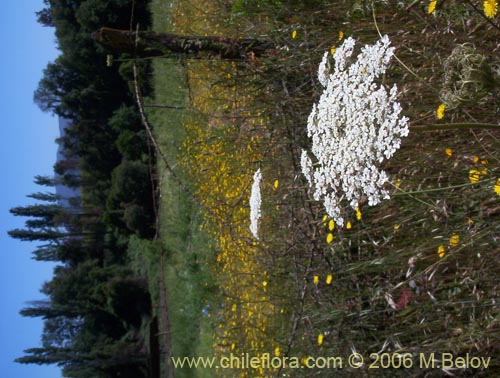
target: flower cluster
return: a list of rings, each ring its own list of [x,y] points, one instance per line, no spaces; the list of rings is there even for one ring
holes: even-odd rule
[[[258,223],[261,216],[261,201],[260,182],[262,178],[260,167],[255,173],[253,177],[253,182],[249,204],[250,204],[250,229],[255,238],[259,240],[258,233]]]
[[[312,141],[311,151],[315,158],[312,160],[307,151],[302,152],[301,163],[302,171],[314,191],[314,200],[323,200],[328,215],[342,227],[344,220],[341,213],[341,203],[344,197],[355,210],[361,198],[366,197],[370,206],[377,205],[383,198],[389,198],[389,194],[383,187],[388,180],[387,174],[377,166],[385,160],[391,158],[400,145],[401,138],[408,135],[408,118],[400,116],[402,108],[396,100],[398,93],[395,84],[388,92],[384,86],[375,84],[375,80],[385,73],[394,52],[388,37],[384,36],[375,45],[366,45],[353,63],[351,58],[355,44],[354,38],[348,38],[334,53],[333,73],[331,72],[330,53],[326,52],[319,67],[318,78],[324,89],[318,103],[314,105],[308,119],[307,132]]]

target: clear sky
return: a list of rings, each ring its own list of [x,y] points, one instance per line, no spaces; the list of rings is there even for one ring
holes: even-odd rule
[[[0,113],[1,117],[0,132],[0,156],[2,167],[2,183],[0,187],[0,374],[1,378],[56,378],[61,377],[60,368],[32,365],[23,365],[12,362],[16,358],[22,356],[24,349],[41,346],[40,339],[42,328],[42,321],[38,319],[22,318],[18,313],[29,301],[43,298],[39,291],[42,283],[50,279],[53,267],[49,264],[33,261],[29,253],[35,246],[28,243],[10,239],[7,234],[7,230],[23,227],[23,219],[13,217],[8,211],[12,207],[32,203],[26,195],[41,190],[32,182],[35,175],[51,175],[56,156],[57,147],[54,141],[58,132],[57,119],[40,111],[33,102],[33,93],[47,63],[54,60],[58,55],[53,30],[37,24],[35,12],[43,7],[43,0],[18,0],[16,1],[2,1],[2,12],[0,12],[0,41],[2,50],[0,64]]]

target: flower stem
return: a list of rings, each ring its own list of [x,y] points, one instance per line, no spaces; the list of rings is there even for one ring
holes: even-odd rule
[[[467,183],[456,185],[444,187],[428,189],[419,190],[415,191],[407,192],[397,188],[398,192],[391,194],[393,196],[398,196],[411,195],[429,193],[434,192],[445,191],[453,189],[458,189],[472,186],[477,185],[481,183],[486,183],[493,182],[497,179],[495,178],[492,178],[488,179],[484,179],[478,182],[471,183]]]
[[[422,125],[410,127],[410,131],[422,132],[423,131],[435,131],[457,129],[495,129],[500,130],[500,124],[481,123],[467,122],[462,123],[454,123],[436,124]]]

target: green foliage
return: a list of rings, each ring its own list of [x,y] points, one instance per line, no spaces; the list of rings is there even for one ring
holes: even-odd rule
[[[150,197],[151,190],[149,176],[148,166],[141,162],[124,160],[112,173],[112,183],[108,201],[109,209],[114,210],[119,209],[122,205],[142,201],[142,199]]]
[[[142,130],[137,132],[126,130],[121,133],[117,139],[116,143],[118,150],[122,156],[126,159],[131,161],[136,160],[144,160],[143,158],[147,149],[147,137],[145,131]]]
[[[152,232],[152,228],[150,224],[151,220],[151,216],[145,213],[145,209],[141,206],[133,204],[126,207],[123,218],[126,225],[129,230],[143,237],[150,236]]]
[[[150,312],[151,303],[146,280],[142,278],[130,276],[118,277],[114,279],[110,279],[108,285],[107,302],[111,312],[118,318],[123,320],[129,327],[140,328],[142,317]]]
[[[281,0],[235,0],[232,6],[232,12],[235,14],[244,14],[249,15],[259,13],[261,13],[265,11],[269,11],[274,8],[277,9],[281,6],[282,2]]]

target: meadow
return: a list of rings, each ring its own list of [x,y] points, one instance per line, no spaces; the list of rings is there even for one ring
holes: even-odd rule
[[[242,59],[221,59],[210,55],[161,57],[153,61],[154,96],[145,100],[147,116],[166,161],[158,159],[159,203],[159,240],[155,242],[136,241],[135,251],[147,247],[142,269],[146,269],[159,326],[163,376],[171,376],[170,356],[214,356],[243,355],[297,358],[301,368],[283,366],[240,369],[174,369],[174,377],[197,377],[428,376],[498,376],[500,327],[499,299],[500,205],[500,103],[499,18],[493,12],[495,1],[285,1],[272,0],[200,1],[153,0],[153,30],[195,36],[226,36],[269,41],[274,47],[260,57],[250,52]],[[363,197],[355,210],[342,201],[343,225],[327,215],[322,201],[315,200],[301,168],[301,150],[312,148],[307,129],[309,113],[324,91],[318,77],[318,67],[325,52],[335,53],[350,36],[356,40],[355,54],[364,45],[374,43],[387,34],[396,51],[386,72],[378,81],[388,88],[397,83],[402,114],[408,118],[409,133],[393,156],[382,164],[389,177],[385,187],[391,197],[372,207]],[[492,358],[487,366],[421,366],[418,357],[447,352],[457,357]],[[356,368],[346,365],[333,371],[307,365],[311,358],[334,356],[346,358],[355,352],[364,357],[364,364]],[[255,171],[261,169],[261,214],[257,239],[250,229],[250,195]]]

